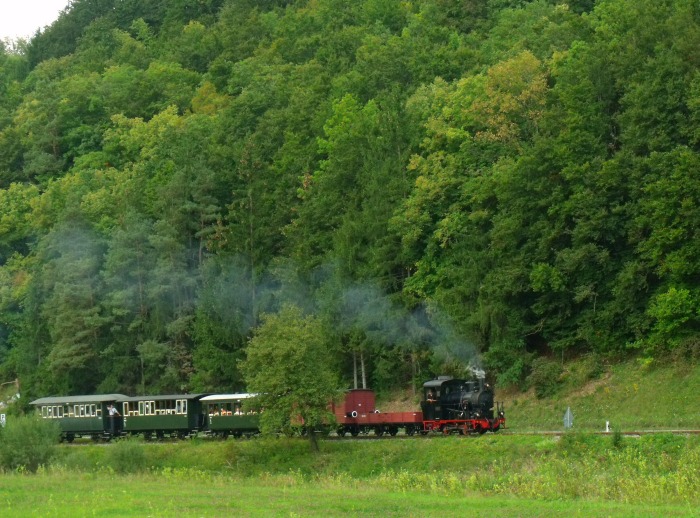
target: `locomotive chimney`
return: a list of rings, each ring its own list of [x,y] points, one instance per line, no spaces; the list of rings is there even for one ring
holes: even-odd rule
[[[485,378],[481,377],[479,379],[479,390],[482,391],[484,390],[484,379]]]

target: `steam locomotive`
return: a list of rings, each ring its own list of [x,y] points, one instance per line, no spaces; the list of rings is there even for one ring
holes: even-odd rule
[[[143,435],[146,439],[170,437],[184,438],[202,434],[221,437],[234,437],[249,436],[259,433],[259,414],[245,410],[244,403],[255,394],[238,393],[234,394],[185,394],[129,397],[121,394],[107,394],[41,398],[31,402],[43,418],[56,420],[60,426],[63,440],[71,442],[77,437],[89,437],[96,441],[131,435]],[[342,403],[329,405],[336,418],[336,432],[339,436],[367,434],[395,436],[402,429],[406,435],[435,433],[446,434],[472,434],[497,431],[506,424],[503,403],[495,402],[493,390],[482,380],[474,381],[440,377],[423,384],[421,411],[381,413],[376,407],[374,393],[367,389],[357,389],[347,392]]]

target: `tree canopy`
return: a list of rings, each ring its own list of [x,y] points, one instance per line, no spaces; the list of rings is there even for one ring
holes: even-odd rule
[[[483,368],[499,383],[525,384],[536,358],[587,354],[697,357],[700,328],[698,165],[700,161],[700,10],[691,0],[500,0],[478,1],[434,0],[257,0],[73,0],[55,23],[22,44],[0,44],[0,378],[19,378],[28,396],[54,393],[246,390],[240,363],[262,326],[289,303],[324,324],[318,329],[347,388],[363,381],[379,391],[414,387],[436,374],[463,374],[470,368]]]
[[[332,344],[328,343],[327,335],[320,321],[312,316],[304,316],[299,308],[286,305],[276,314],[263,316],[262,322],[249,342],[241,368],[249,390],[256,394],[252,404],[261,411],[260,424],[262,433],[275,433],[281,430],[288,431],[296,423],[306,431],[313,448],[317,450],[316,432],[319,428],[332,425],[333,415],[329,410],[329,404],[341,396],[343,387],[335,363]]]

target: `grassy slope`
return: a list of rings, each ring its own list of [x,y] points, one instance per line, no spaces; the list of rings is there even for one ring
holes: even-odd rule
[[[67,474],[90,473],[100,476],[121,473],[142,473],[169,479],[175,477],[195,480],[222,477],[233,483],[254,486],[269,480],[276,486],[312,487],[316,484],[333,490],[345,487],[349,492],[376,489],[382,494],[433,495],[565,502],[567,507],[576,503],[613,502],[636,505],[694,507],[700,504],[700,438],[666,434],[633,438],[570,433],[565,438],[530,435],[495,435],[476,437],[443,437],[372,441],[322,441],[320,454],[312,455],[307,440],[292,438],[215,441],[199,440],[183,443],[148,443],[125,441],[110,445],[75,445],[62,447],[54,465]]]
[[[630,362],[601,367],[592,364],[597,360],[590,358],[567,365],[561,388],[555,396],[540,400],[534,397],[534,391],[522,392],[500,392],[497,399],[505,401],[508,426],[515,431],[542,430],[562,430],[565,411],[569,406],[574,414],[574,430],[605,430],[605,421],[610,421],[610,426],[623,431],[653,429],[700,429],[700,365],[680,365],[642,366],[635,362]]]

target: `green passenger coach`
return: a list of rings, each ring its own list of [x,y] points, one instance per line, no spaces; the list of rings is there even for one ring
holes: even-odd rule
[[[231,433],[234,437],[249,436],[259,433],[259,417],[257,413],[244,409],[243,404],[245,400],[255,397],[255,394],[221,394],[205,396],[200,400],[206,423],[206,428],[212,436],[226,437]]]
[[[123,425],[121,416],[110,416],[108,408],[110,404],[118,407],[120,402],[128,398],[121,394],[105,394],[102,395],[52,397],[46,397],[35,400],[30,403],[36,407],[41,417],[56,420],[59,424],[63,440],[71,442],[77,437],[89,437],[96,441],[101,439],[108,440],[115,436],[120,435]]]
[[[206,394],[186,394],[180,395],[145,396],[129,397],[122,399],[123,431],[129,435],[143,434],[146,439],[150,439],[154,434],[158,439],[166,436],[183,438],[189,436],[195,435],[203,425],[203,417],[199,400]]]

